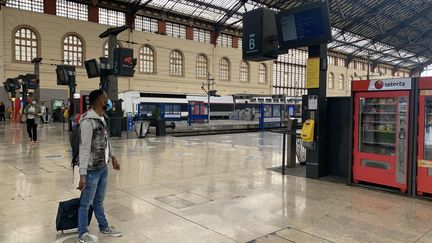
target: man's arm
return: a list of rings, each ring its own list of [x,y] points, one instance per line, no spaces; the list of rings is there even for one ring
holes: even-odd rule
[[[108,139],[109,153],[109,157],[110,157],[112,161],[112,165],[115,170],[120,170],[120,164],[117,159],[114,152],[110,142],[109,141]]]
[[[109,158],[114,158],[116,156],[114,152],[110,141],[108,139],[109,153]]]
[[[87,171],[88,165],[90,159],[92,142],[93,130],[91,122],[93,122],[92,121],[88,119],[83,121],[80,124],[81,141],[79,153],[79,169],[80,175],[87,175]]]

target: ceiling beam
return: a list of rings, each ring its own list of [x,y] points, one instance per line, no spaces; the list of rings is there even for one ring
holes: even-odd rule
[[[237,0],[237,1],[225,15],[214,24],[214,31],[215,33],[219,33],[229,19],[236,13],[237,13],[240,8],[243,7],[248,0]]]

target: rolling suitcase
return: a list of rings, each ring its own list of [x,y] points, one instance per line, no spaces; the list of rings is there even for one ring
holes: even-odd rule
[[[59,205],[56,220],[56,230],[61,232],[62,233],[64,232],[62,231],[74,229],[78,227],[78,210],[80,206],[80,198],[76,198],[66,201],[60,202]],[[88,224],[90,224],[93,212],[93,209],[91,205],[88,212]]]

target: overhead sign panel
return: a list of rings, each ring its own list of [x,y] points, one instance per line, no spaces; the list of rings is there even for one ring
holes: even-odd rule
[[[264,8],[259,8],[245,13],[243,16],[243,36],[242,40],[243,56],[243,60],[254,61],[259,61],[272,60],[277,58],[278,46],[278,42],[274,11]]]
[[[327,1],[316,3],[283,11],[276,14],[276,22],[280,49],[287,49],[299,47],[303,47],[321,44],[331,41],[331,28],[329,18],[329,10]]]

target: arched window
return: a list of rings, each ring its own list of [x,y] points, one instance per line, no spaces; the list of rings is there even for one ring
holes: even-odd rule
[[[267,70],[266,65],[261,63],[260,65],[259,63],[259,83],[267,83]]]
[[[147,45],[146,45],[142,47],[139,52],[139,71],[145,73],[150,74],[154,74],[155,72],[155,56],[153,48]]]
[[[182,53],[176,50],[175,50],[171,52],[170,57],[170,75],[173,76],[183,76],[183,57]]]
[[[219,72],[220,80],[225,81],[229,81],[230,79],[230,63],[228,59],[226,58],[221,58],[219,64]]]
[[[104,57],[108,57],[109,53],[109,44],[107,40],[104,45],[103,52]],[[121,47],[120,43],[117,42],[116,48],[117,48]]]
[[[68,34],[70,35],[66,35],[63,41],[63,59],[65,64],[77,66],[81,66],[83,65],[84,55],[84,45],[83,41],[78,35],[74,34]]]
[[[35,31],[34,31],[28,27],[22,27],[17,30],[14,34],[14,60],[17,61],[30,62],[39,55],[39,47],[38,36]]]
[[[249,82],[249,64],[246,62],[242,61],[240,65],[240,82]]]
[[[207,58],[205,55],[201,54],[200,53],[197,57],[196,62],[196,77],[199,79],[205,79],[207,78],[208,68],[208,63]]]
[[[333,73],[329,73],[328,80],[328,89],[333,89],[334,87],[334,75]]]
[[[343,90],[345,85],[345,80],[344,75],[341,74],[339,80],[338,86],[339,90]]]

